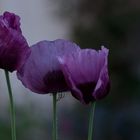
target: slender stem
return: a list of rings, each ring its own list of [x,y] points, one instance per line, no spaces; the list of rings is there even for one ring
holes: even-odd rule
[[[10,82],[9,74],[7,70],[5,70],[5,73],[7,85],[8,89],[10,102],[10,106],[11,120],[11,126],[12,136],[12,140],[16,140],[16,131],[15,118],[15,112],[14,105],[13,101],[12,90]]]
[[[55,93],[53,93],[53,140],[57,140],[57,94]]]
[[[88,140],[92,140],[93,134],[93,123],[94,119],[95,105],[97,103],[93,102],[91,105],[91,109],[90,113],[89,124],[88,136]]]

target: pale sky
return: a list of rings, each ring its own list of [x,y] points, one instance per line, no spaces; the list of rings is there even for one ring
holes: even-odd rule
[[[17,14],[21,17],[21,25],[23,33],[27,39],[30,45],[31,45],[41,40],[47,39],[48,40],[52,40],[60,38],[68,38],[68,27],[66,23],[60,21],[62,20],[59,20],[59,22],[57,17],[53,17],[55,16],[53,2],[52,4],[51,0],[1,0],[0,3],[0,12],[1,14],[5,11],[15,12]]]
[[[68,25],[57,18],[55,17],[54,8],[53,4],[48,0],[1,0],[0,3],[0,14],[1,14],[5,11],[13,12],[20,16],[21,18],[21,26],[23,34],[27,40],[30,46],[31,45],[42,40],[54,40],[60,38],[69,39],[68,34],[68,29],[69,29]],[[42,96],[31,92],[30,90],[26,89],[16,77],[16,73],[15,72],[11,74],[10,75],[14,94],[14,98],[17,103],[20,104],[27,102],[28,103],[32,101],[38,103],[36,104],[40,104],[40,99],[42,104],[47,102],[50,103],[50,96]],[[7,102],[9,99],[6,85],[5,78],[3,70],[0,70],[0,80],[1,78],[0,87],[0,100],[1,98],[0,104],[0,108],[3,108],[3,104],[7,106]]]

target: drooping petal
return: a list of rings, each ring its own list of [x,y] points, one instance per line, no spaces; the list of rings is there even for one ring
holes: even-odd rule
[[[1,16],[0,17],[0,68],[5,69],[11,72],[18,69],[21,65],[22,66],[29,55],[30,54],[30,50],[26,40],[22,34],[21,32],[20,25],[19,19],[20,20],[19,16],[16,15],[12,13],[6,12]]]
[[[98,52],[92,49],[85,49],[69,55],[63,57],[59,57],[59,61],[61,65],[61,68],[62,70],[68,85],[69,85],[70,89],[71,89],[72,95],[82,102],[87,104],[88,103],[92,101],[96,100],[98,95],[104,96],[106,94],[105,91],[107,87],[109,81],[107,67],[107,56],[108,54],[107,49],[103,48],[102,49],[102,50]],[[102,79],[106,79],[104,80],[103,81],[102,86],[98,84],[99,78]],[[101,93],[97,92],[100,88]],[[98,86],[99,86],[99,88],[95,87]],[[106,70],[106,72],[103,71]],[[103,78],[106,77],[108,78]]]
[[[31,54],[30,56],[24,65],[18,72],[17,74],[19,79],[20,79],[25,86],[34,92],[42,94],[49,93],[60,92],[68,90],[68,87],[66,83],[62,72],[60,68],[60,65],[57,58],[58,56],[62,56],[66,54],[67,54],[80,50],[80,48],[75,44],[71,42],[60,39],[53,41],[42,41],[36,44],[31,47]]]
[[[108,53],[108,49],[107,49],[103,47],[102,46],[102,51],[99,51],[99,54],[100,52],[103,57],[104,55],[105,60],[104,64],[101,70],[97,83],[95,89],[93,93],[94,98],[97,100],[104,98],[109,92],[110,88],[110,82],[108,72],[108,58],[107,60]]]

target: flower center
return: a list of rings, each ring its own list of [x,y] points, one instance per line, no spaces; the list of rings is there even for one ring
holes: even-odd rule
[[[77,86],[78,88],[81,92],[83,96],[85,102],[88,103],[95,100],[92,94],[95,88],[96,84],[93,82],[87,82],[89,83],[80,84]]]
[[[47,87],[47,89],[51,92],[58,92],[67,91],[68,89],[64,76],[62,72],[62,71],[59,70],[57,71],[48,72],[44,78],[44,82]]]

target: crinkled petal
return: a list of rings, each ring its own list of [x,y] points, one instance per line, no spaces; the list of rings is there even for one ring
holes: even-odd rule
[[[12,72],[22,66],[25,62],[25,61],[29,55],[30,54],[30,50],[25,38],[23,36],[21,33],[20,28],[19,17],[11,13],[11,14],[7,12],[2,16],[0,16],[0,68],[5,69],[11,72]]]
[[[20,22],[20,17],[19,16],[14,14],[15,13],[11,13],[6,11],[7,12],[3,12],[5,13],[0,17],[0,21],[2,21],[4,25],[8,28],[10,28],[14,30],[16,30],[16,31],[21,33]]]
[[[42,41],[36,44],[31,47],[31,54],[30,56],[24,65],[18,72],[17,74],[19,79],[20,79],[25,86],[34,92],[42,94],[49,93],[60,92],[69,90],[68,89],[68,87],[66,83],[62,72],[60,68],[60,65],[57,58],[59,56],[64,56],[62,55],[67,54],[80,50],[80,48],[75,44],[71,42],[60,39],[53,41]]]

